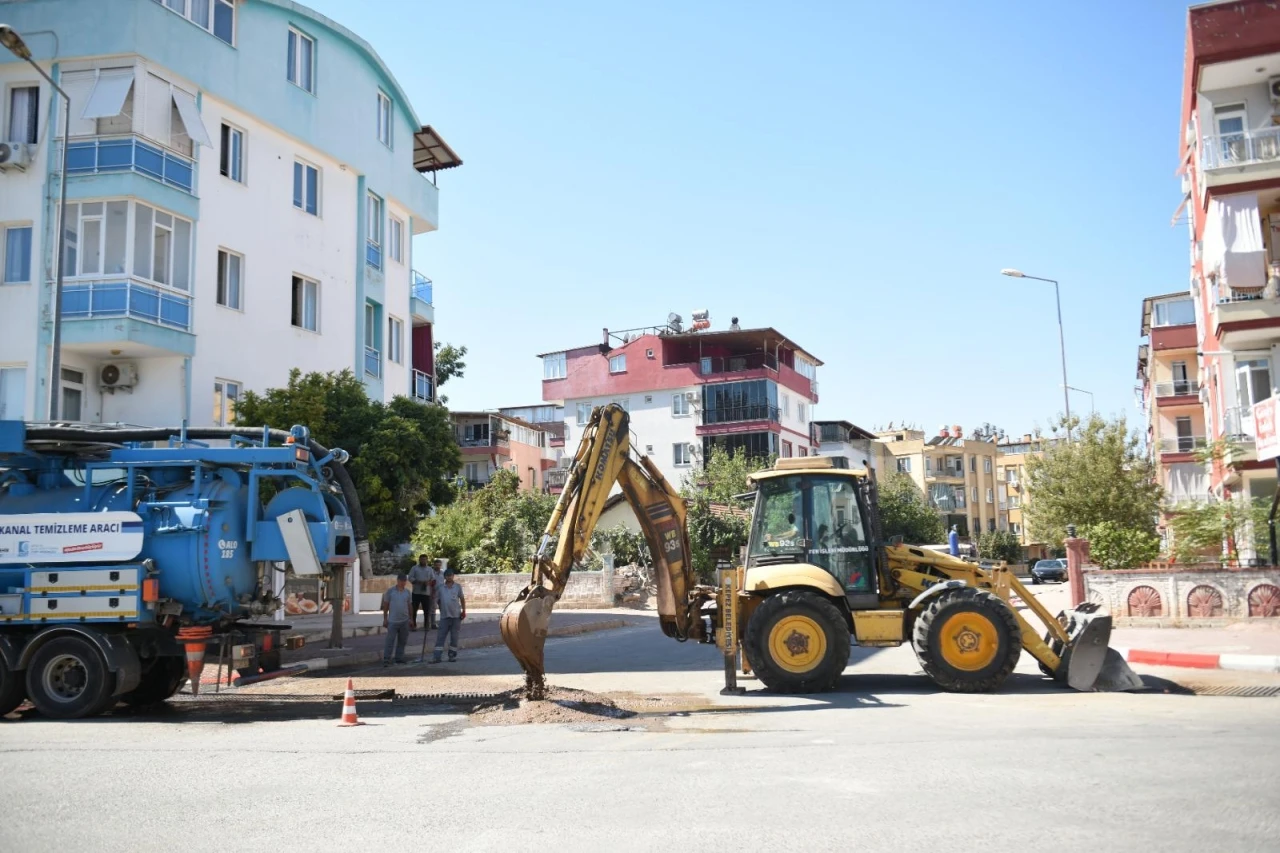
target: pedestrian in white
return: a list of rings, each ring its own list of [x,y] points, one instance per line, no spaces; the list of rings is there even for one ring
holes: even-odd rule
[[[432,597],[432,607],[430,613],[430,627],[434,629],[438,628],[438,603],[436,600],[437,591],[445,585],[442,560],[438,558],[432,561],[430,587],[430,593]]]
[[[386,631],[383,656],[383,666],[391,666],[394,648],[394,663],[405,663],[405,647],[408,639],[412,594],[407,585],[407,575],[402,572],[397,574],[395,586],[388,589],[383,595],[381,608],[384,615],[383,627]]]
[[[458,647],[458,637],[460,626],[466,615],[466,602],[462,587],[455,582],[453,569],[446,569],[444,573],[444,584],[437,589],[436,597],[439,609],[439,624],[432,662],[439,663],[447,641],[448,659],[451,663],[456,660]]]

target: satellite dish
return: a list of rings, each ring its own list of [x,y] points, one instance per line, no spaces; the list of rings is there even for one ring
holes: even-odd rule
[[[667,324],[673,331],[678,332],[682,331],[683,321],[681,315],[673,312],[668,315]]]

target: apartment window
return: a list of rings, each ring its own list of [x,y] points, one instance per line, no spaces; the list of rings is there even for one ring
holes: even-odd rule
[[[66,368],[61,368],[61,405],[59,414],[63,420],[72,421],[81,421],[83,413],[82,409],[84,397],[84,373],[78,370]]]
[[[1237,103],[1214,106],[1214,118],[1218,134],[1221,160],[1229,162],[1247,159],[1245,132],[1247,125],[1247,115],[1245,103]]]
[[[380,269],[382,265],[383,206],[383,199],[371,193],[367,197],[367,242],[366,261],[370,266]]]
[[[9,89],[7,141],[28,144],[36,144],[38,136],[39,88],[35,86],[22,86]]]
[[[629,398],[618,398],[610,401],[610,402],[619,406],[625,411],[629,411]]]
[[[0,267],[3,271],[3,275],[0,279],[4,284],[22,284],[31,282],[32,227],[28,225],[6,226],[0,229],[0,236],[4,237],[0,245]]]
[[[380,91],[377,94],[377,133],[379,141],[388,147],[392,146],[392,122],[391,99],[384,93]]]
[[[807,423],[808,419],[808,407],[806,403],[798,402],[797,405],[797,419],[803,423]]]
[[[974,486],[975,487],[971,487],[971,499],[974,504],[977,504],[979,500],[979,492],[978,487]]]
[[[220,248],[217,258],[217,304],[226,307],[236,310],[242,310],[242,282],[243,256]]]
[[[94,277],[126,274],[128,251],[132,245],[132,272],[136,277],[185,291],[191,289],[192,225],[190,221],[140,203],[122,201],[72,203],[67,206],[64,227],[65,236],[64,269],[67,277]],[[133,235],[129,234],[131,206]]]
[[[26,366],[0,367],[0,420],[25,420],[25,390]]]
[[[1190,325],[1195,323],[1194,302],[1189,298],[1178,299],[1156,302],[1153,307],[1153,314],[1152,325],[1158,327],[1180,325]]]
[[[294,164],[293,187],[293,205],[309,214],[318,215],[318,192],[319,172],[318,168],[309,164],[295,160]]]
[[[220,174],[234,181],[243,183],[244,133],[240,130],[224,123],[221,128]]]
[[[622,373],[626,371],[626,354],[620,354],[609,358],[609,371],[611,374]]]
[[[790,418],[791,414],[791,401],[789,395],[782,393],[781,396],[781,406],[782,412],[785,417]]]
[[[910,457],[901,457],[896,460],[898,471],[904,473],[911,473],[911,461]]]
[[[567,374],[566,354],[562,352],[549,355],[543,357],[544,375],[544,380],[552,380],[565,378]]]
[[[970,464],[970,473],[977,473],[977,456],[970,456],[969,460]],[[961,465],[963,468],[963,461]]]
[[[1021,523],[1017,522],[1010,522],[1009,527],[1011,533],[1020,535],[1022,531],[1021,528]]]
[[[1242,410],[1248,410],[1256,403],[1271,397],[1271,381],[1269,363],[1267,359],[1236,361],[1236,379],[1238,399]]]
[[[781,458],[789,458],[793,456],[792,445],[790,441],[783,440],[781,443]]]
[[[672,417],[682,417],[690,414],[690,406],[689,401],[684,393],[677,393],[672,395],[671,406]]]
[[[392,363],[403,364],[403,321],[394,317],[388,317],[388,358]]]
[[[990,503],[994,503],[994,490],[991,488],[986,488],[986,502],[990,504]]]
[[[158,3],[190,21],[230,45],[234,45],[234,29],[235,13],[234,0],[154,0]]]
[[[996,520],[993,518],[988,518],[988,531],[993,533],[996,529]]]
[[[578,403],[576,408],[577,414],[577,425],[584,425],[588,423],[593,408],[590,402]]]
[[[987,474],[992,474],[992,461],[991,457],[983,457],[984,473]]]
[[[397,218],[391,217],[389,220],[389,253],[392,260],[398,263],[403,263],[403,222]]]
[[[138,77],[141,88],[140,111],[142,134],[188,157],[194,156],[193,144],[198,143],[211,148],[213,144],[204,126],[193,94],[177,87],[168,80],[149,72]],[[134,122],[130,115],[135,108],[130,99],[135,74],[132,68],[107,73],[102,71],[82,118],[96,117],[98,134],[132,132]]]
[[[319,283],[303,277],[294,275],[292,279],[292,291],[291,320],[293,326],[310,331],[318,332],[319,295]]]
[[[686,443],[680,442],[672,445],[673,451],[673,464],[677,467],[684,467],[692,464],[690,449],[690,445]]]
[[[314,68],[314,60],[315,44],[314,40],[295,29],[290,28],[288,32],[288,69],[287,80],[306,91],[314,94],[315,89]]]
[[[806,457],[810,454],[808,448],[802,446],[798,448],[798,453],[799,457]]]
[[[240,395],[242,383],[220,379],[216,379],[214,383],[213,418],[216,426],[229,426],[234,424],[236,415],[236,408]]]

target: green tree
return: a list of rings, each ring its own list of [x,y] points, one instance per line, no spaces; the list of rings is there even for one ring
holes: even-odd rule
[[[1152,531],[1123,527],[1112,522],[1103,521],[1091,526],[1083,533],[1090,540],[1092,561],[1106,569],[1125,569],[1156,559],[1160,550],[1160,538]]]
[[[645,566],[650,565],[650,553],[644,535],[630,530],[621,524],[605,530],[597,530],[593,538],[592,547],[597,552],[614,555],[615,565],[624,565],[635,564]]]
[[[448,343],[436,342],[434,346],[435,379],[437,398],[442,404],[447,403],[447,397],[439,397],[439,389],[452,378],[463,379],[466,366],[464,359],[468,351],[466,346],[455,346]]]
[[[413,538],[415,547],[435,557],[449,558],[451,565],[465,573],[525,571],[546,527],[556,503],[555,497],[519,488],[519,477],[514,471],[498,471],[484,487],[463,497],[420,522]]]
[[[1123,417],[1108,421],[1094,414],[1086,421],[1072,420],[1072,442],[1060,441],[1049,446],[1041,456],[1032,456],[1027,460],[1028,500],[1024,513],[1032,536],[1055,547],[1061,547],[1069,523],[1083,531],[1103,522],[1110,522],[1122,528],[1153,534],[1162,490],[1155,480],[1153,463],[1143,451],[1138,436],[1130,432]]]
[[[1023,552],[1018,536],[1008,531],[986,531],[979,536],[977,545],[979,558],[1015,563],[1022,562]]]
[[[1180,505],[1169,518],[1173,534],[1173,557],[1177,562],[1218,561],[1224,559],[1232,563],[1238,562],[1240,547],[1251,546],[1256,554],[1265,555],[1269,553],[1268,519],[1270,512],[1270,501],[1260,498],[1249,500],[1240,498],[1199,504]]]
[[[692,566],[703,580],[713,577],[717,559],[726,558],[735,560],[739,549],[747,543],[750,525],[749,514],[731,511],[745,508],[742,503],[734,500],[734,496],[746,493],[750,488],[747,477],[752,473],[769,467],[771,459],[749,457],[744,453],[731,454],[718,447],[712,447],[704,466],[687,476],[681,492],[687,500],[687,523],[690,539]]]
[[[373,547],[385,549],[407,541],[417,523],[434,506],[450,502],[454,493],[450,481],[462,462],[446,409],[438,406],[425,406],[401,396],[386,404],[368,399],[364,384],[350,371],[303,374],[295,367],[285,388],[272,388],[261,394],[247,390],[238,404],[235,423],[242,426],[269,426],[284,429],[298,423],[309,427],[315,440],[326,447],[348,450],[352,458],[348,466],[359,494]]]
[[[891,472],[877,481],[878,504],[882,531],[885,537],[902,536],[905,543],[912,544],[932,544],[944,541],[945,533],[943,522],[938,511],[930,505],[925,495],[908,474],[898,472]]]

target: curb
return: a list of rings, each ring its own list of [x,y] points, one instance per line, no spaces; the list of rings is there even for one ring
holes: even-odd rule
[[[1183,668],[1210,669],[1271,673],[1280,673],[1280,655],[1228,654],[1200,654],[1165,652],[1149,650],[1113,647],[1128,663],[1132,663]]]

